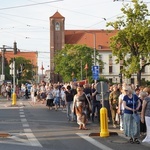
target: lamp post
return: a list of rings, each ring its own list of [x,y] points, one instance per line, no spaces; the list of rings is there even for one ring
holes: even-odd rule
[[[83,74],[82,71],[83,73],[82,63],[82,59],[81,61],[81,81],[83,78]]]
[[[16,89],[15,80],[16,76],[15,63],[15,57],[13,60],[13,88],[12,101],[12,105],[16,105]]]
[[[96,33],[93,33],[94,46],[94,66],[96,66]]]

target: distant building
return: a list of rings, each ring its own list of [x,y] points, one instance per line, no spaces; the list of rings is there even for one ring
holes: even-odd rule
[[[65,44],[78,44],[82,45],[83,44],[94,49],[95,48],[97,49],[96,50],[100,52],[101,56],[101,60],[106,64],[104,64],[104,68],[103,70],[101,66],[100,69],[100,75],[105,77],[106,78],[111,82],[118,83],[120,82],[120,76],[119,76],[121,68],[123,67],[122,64],[123,64],[120,60],[120,64],[116,64],[115,62],[115,58],[116,57],[112,56],[112,52],[109,46],[110,41],[110,37],[114,36],[117,32],[118,31],[112,30],[65,30],[65,18],[57,11],[54,15],[49,18],[50,20],[50,78],[52,82],[61,82],[61,79],[58,72],[56,75],[54,72],[55,68],[54,59],[54,54],[55,54],[57,50],[59,50],[63,49]],[[147,66],[143,72],[142,75],[142,79],[145,80],[150,80],[150,75],[149,77],[150,72],[150,68]],[[123,79],[127,81],[125,82],[132,83],[136,83],[136,75],[132,75],[131,79]]]
[[[6,63],[5,62],[6,59],[9,64],[9,61],[13,58],[22,57],[26,59],[31,61],[31,63],[33,66],[33,70],[35,73],[33,77],[35,79],[37,79],[38,67],[37,59],[38,57],[38,53],[36,52],[21,52],[19,49],[15,48],[9,48],[5,47],[5,50],[1,50],[0,55],[1,61],[3,56],[4,57],[4,61],[3,65],[4,65],[2,68],[2,62],[0,65],[2,69],[4,67]],[[14,42],[14,47],[16,44],[16,42]]]

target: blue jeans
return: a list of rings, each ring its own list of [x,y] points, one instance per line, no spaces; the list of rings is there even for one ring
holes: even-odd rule
[[[56,105],[60,105],[60,97],[55,97],[54,100],[54,104]]]
[[[72,106],[73,102],[71,101],[72,102],[67,102],[67,117],[69,121],[72,117],[73,119],[73,116],[71,112],[72,112],[71,109],[72,111]]]

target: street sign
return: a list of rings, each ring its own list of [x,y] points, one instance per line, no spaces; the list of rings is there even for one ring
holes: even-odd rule
[[[5,80],[5,75],[0,75],[0,79],[3,80]]]
[[[105,93],[108,91],[108,84],[106,82],[102,81],[100,83],[99,81],[96,85],[96,89],[98,93],[102,93],[100,92]]]
[[[99,78],[99,66],[92,66],[92,74],[93,80],[98,80]]]

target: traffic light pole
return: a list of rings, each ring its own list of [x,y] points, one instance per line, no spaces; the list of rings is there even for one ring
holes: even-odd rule
[[[16,92],[15,80],[16,76],[15,71],[15,57],[13,60],[13,88],[12,101],[12,105],[16,105],[16,95],[15,90]]]

